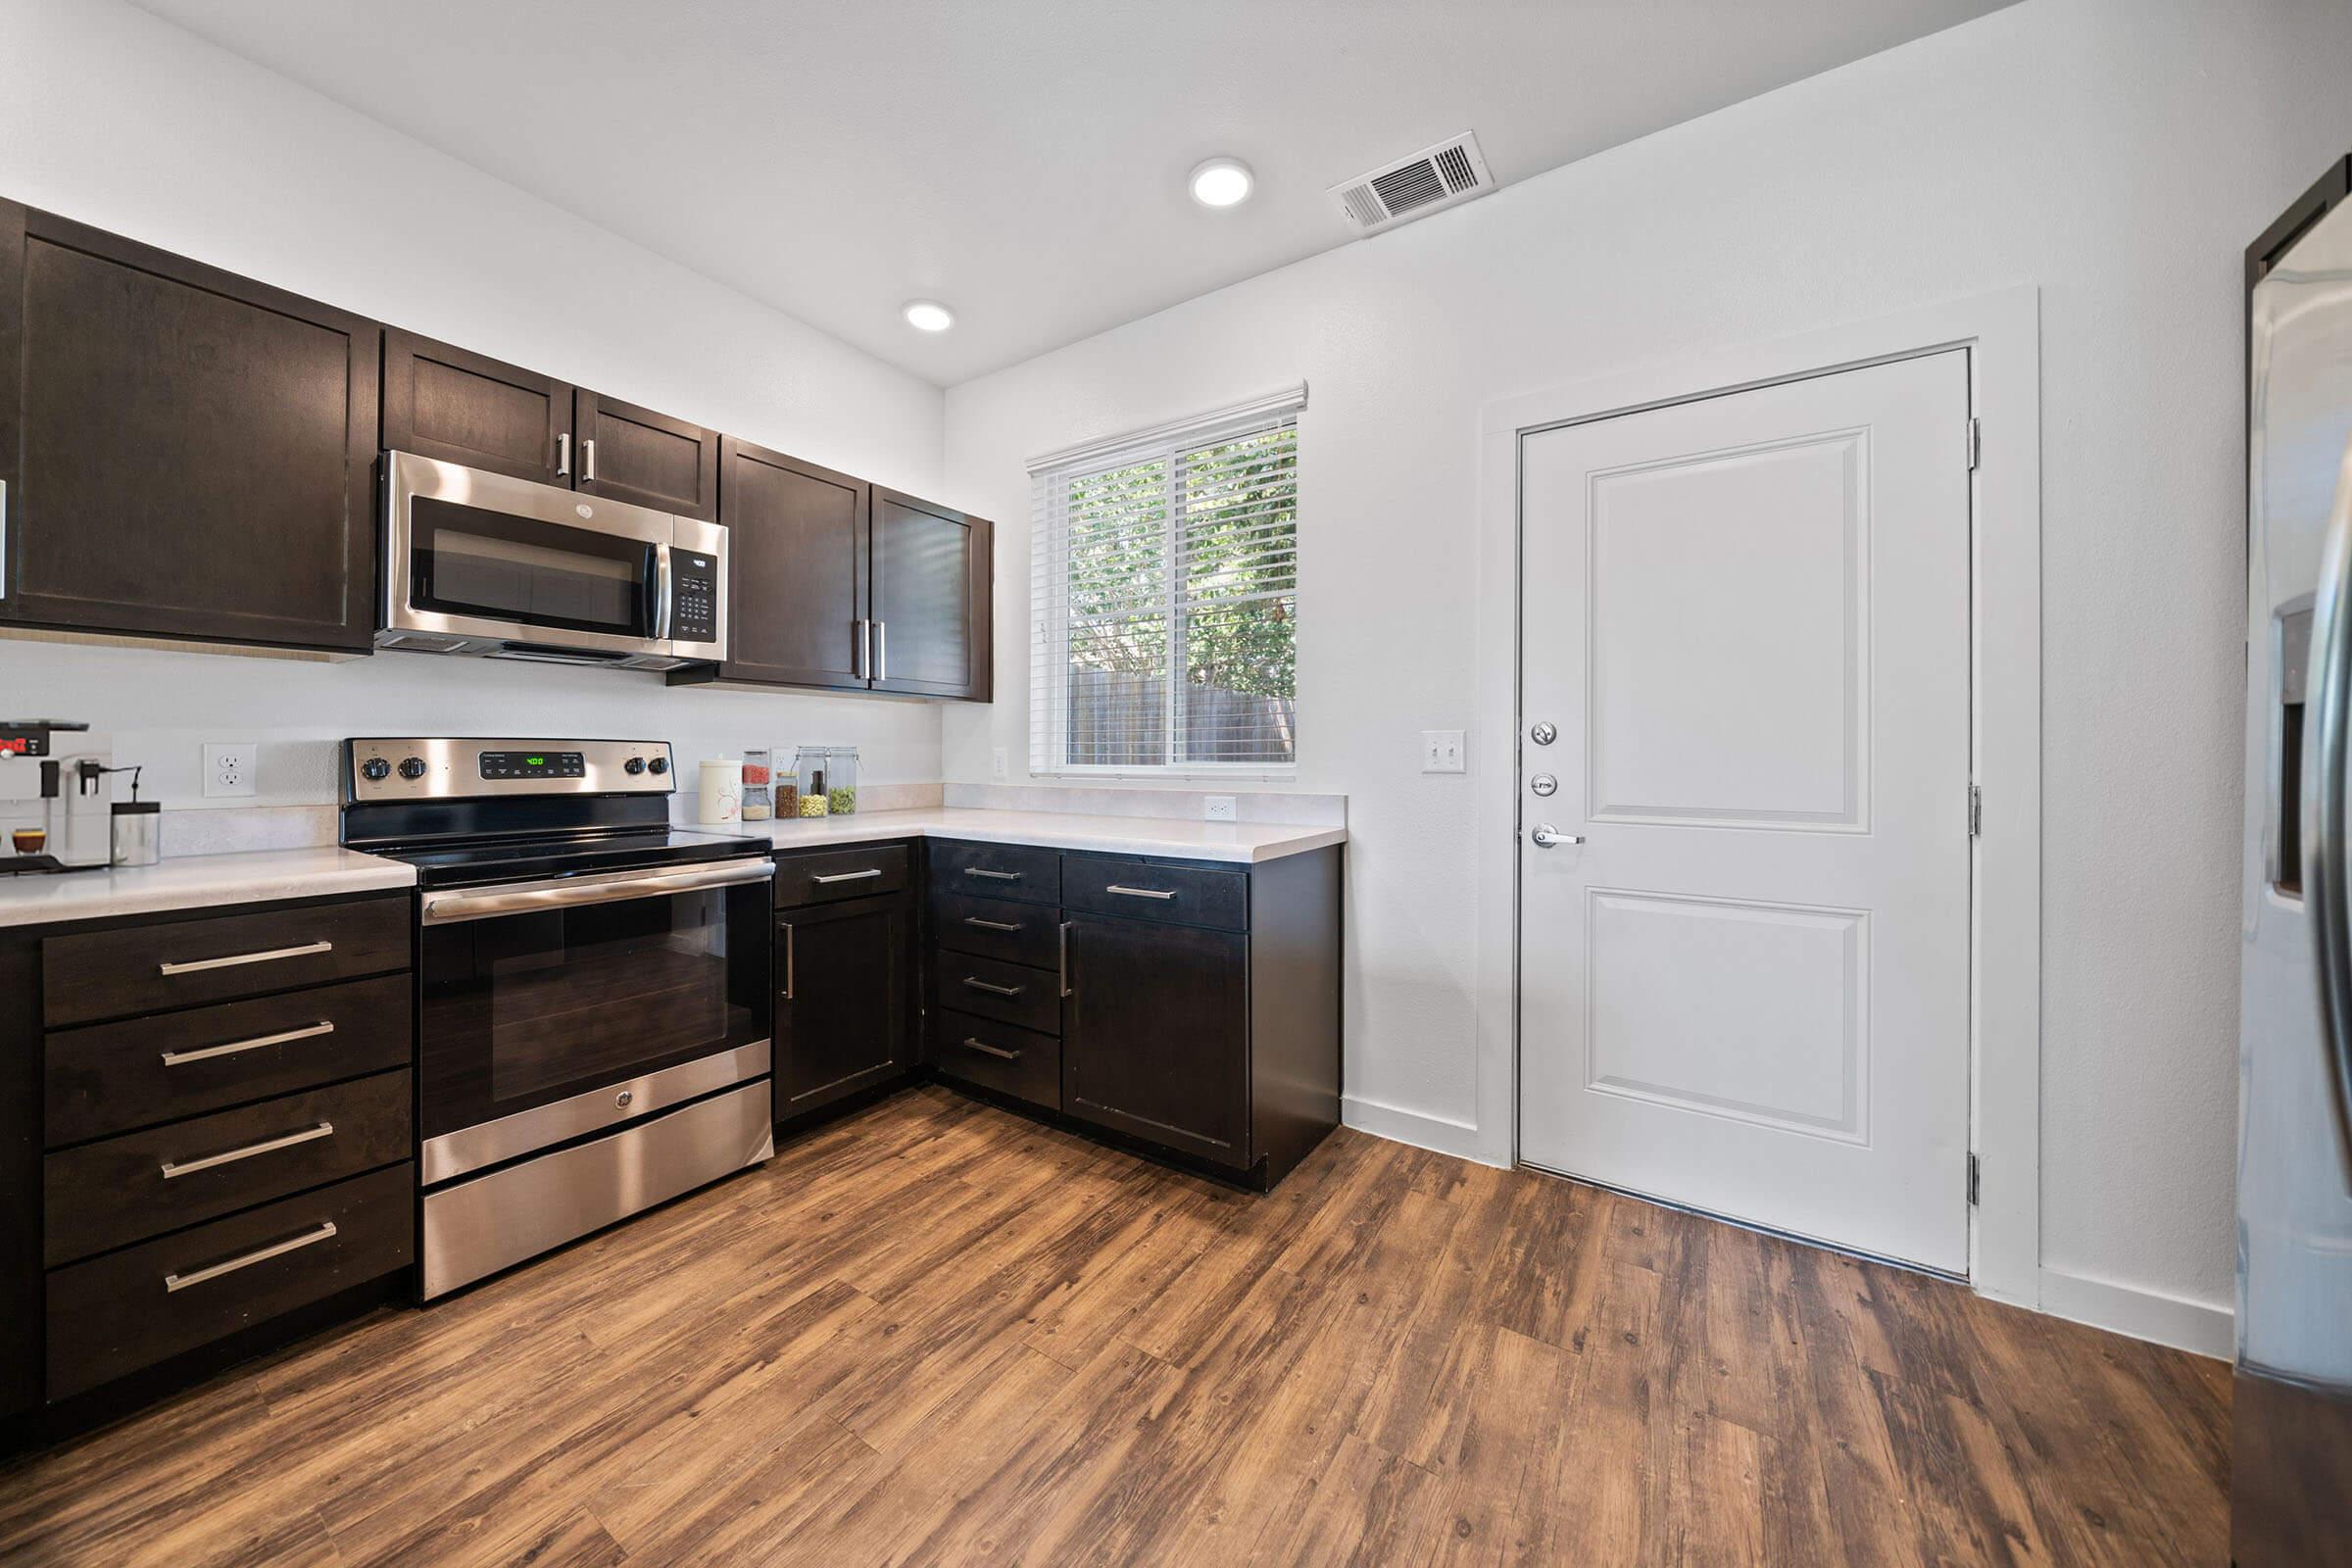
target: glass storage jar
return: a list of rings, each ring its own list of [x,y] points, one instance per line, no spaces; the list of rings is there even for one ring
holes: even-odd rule
[[[829,750],[823,747],[802,746],[797,751],[794,770],[798,791],[797,815],[806,818],[822,817],[828,813],[827,793],[829,778]]]
[[[858,808],[858,755],[857,747],[835,747],[828,749],[827,787],[827,808],[829,814],[841,815],[854,813]]]

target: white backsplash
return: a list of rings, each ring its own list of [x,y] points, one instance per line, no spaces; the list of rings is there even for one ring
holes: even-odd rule
[[[1329,827],[1347,826],[1347,796],[1272,791],[1204,791],[1162,789],[1127,789],[1052,785],[990,785],[951,783],[945,787],[945,806],[959,808],[1202,820],[1205,801],[1212,795],[1231,795],[1236,803],[1235,821]]]

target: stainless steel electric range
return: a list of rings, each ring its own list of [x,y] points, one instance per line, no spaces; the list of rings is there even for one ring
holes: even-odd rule
[[[771,1155],[771,860],[764,840],[679,831],[668,824],[675,766],[666,742],[514,738],[354,738],[343,745],[342,844],[417,867],[418,1101],[422,1296],[429,1299]]]

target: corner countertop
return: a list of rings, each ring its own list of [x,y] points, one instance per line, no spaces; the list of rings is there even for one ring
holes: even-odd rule
[[[858,844],[902,838],[930,837],[1113,854],[1152,856],[1251,864],[1346,842],[1347,828],[1260,822],[1215,822],[1183,819],[950,807],[853,813],[846,816],[747,822],[727,825],[686,824],[699,831],[765,836],[780,850]]]
[[[416,870],[405,862],[327,846],[166,858],[154,866],[0,877],[0,928],[35,925],[414,887]],[[857,813],[849,816],[716,825],[687,824],[701,831],[765,837],[778,849],[822,848],[917,837],[933,837],[1095,852],[1253,864],[1347,841],[1346,828],[1254,822],[1225,822],[964,808],[934,808]]]
[[[416,868],[403,862],[329,846],[315,848],[165,858],[152,866],[0,877],[0,927],[44,924],[144,913],[403,888],[416,884]]]

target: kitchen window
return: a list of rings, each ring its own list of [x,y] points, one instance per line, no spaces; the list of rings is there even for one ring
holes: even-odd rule
[[[1039,774],[1290,774],[1296,762],[1298,423],[1306,394],[1303,385],[1237,407],[1033,460],[1031,770]]]

